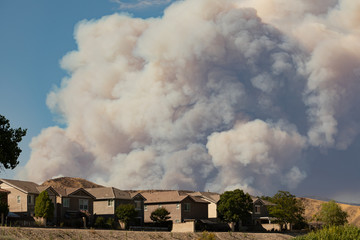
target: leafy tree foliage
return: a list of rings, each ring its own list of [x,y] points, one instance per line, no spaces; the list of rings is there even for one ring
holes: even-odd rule
[[[285,225],[289,223],[292,225],[297,224],[304,222],[303,214],[304,214],[305,209],[301,200],[296,199],[296,196],[289,193],[290,192],[284,191],[279,191],[269,200],[277,205],[271,206],[269,206],[269,211],[270,215],[276,218],[278,223],[282,225]]]
[[[252,215],[250,213],[253,209],[253,203],[251,198],[248,193],[245,194],[242,190],[238,189],[232,191],[227,191],[221,194],[217,209],[218,211],[219,218],[229,223],[232,222],[237,222],[240,220],[244,221]]]
[[[47,192],[48,191],[44,191],[39,194],[35,201],[35,216],[37,217],[48,218],[52,218],[54,215],[54,205]]]
[[[335,201],[332,200],[330,201],[321,205],[321,209],[317,217],[318,220],[324,222],[326,226],[327,225],[331,225],[340,226],[346,224],[348,215],[347,212],[343,211],[341,208]]]
[[[131,204],[122,204],[124,205],[119,205],[116,209],[116,215],[119,220],[125,223],[126,229],[128,225],[136,216],[137,214],[137,212],[135,209],[135,206]]]
[[[17,160],[22,150],[18,147],[18,143],[22,140],[22,137],[26,135],[26,129],[20,129],[22,128],[14,129],[10,128],[10,124],[9,120],[4,117],[5,116],[0,115],[0,164],[2,164],[5,169],[13,169],[17,166],[19,162]]]
[[[165,223],[169,218],[170,220],[170,213],[166,208],[160,207],[162,208],[158,208],[151,213],[150,219],[155,222],[158,223]]]

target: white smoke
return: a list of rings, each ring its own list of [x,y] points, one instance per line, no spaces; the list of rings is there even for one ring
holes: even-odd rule
[[[57,175],[75,176],[122,188],[178,188],[220,191],[237,187],[253,193],[267,193],[283,187],[294,188],[307,176],[302,167],[307,146],[347,148],[359,134],[357,122],[360,117],[357,107],[360,73],[359,4],[349,0],[306,1],[270,0],[235,1],[229,0],[186,0],[170,5],[162,18],[140,19],[121,14],[107,16],[95,21],[81,21],[74,32],[79,50],[67,53],[60,65],[70,73],[58,89],[49,94],[47,102],[50,109],[60,115],[67,127],[63,129],[56,127],[46,129],[31,142],[32,155],[23,172],[30,180],[41,181]],[[31,174],[36,169],[37,174]]]

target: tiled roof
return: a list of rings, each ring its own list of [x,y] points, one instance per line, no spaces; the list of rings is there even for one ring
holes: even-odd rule
[[[207,204],[208,202],[204,200],[197,196],[191,196],[185,191],[159,191],[153,190],[155,191],[145,191],[140,193],[146,198],[145,204],[146,203],[157,203],[178,202],[182,202],[184,199],[189,198],[196,202],[202,203],[206,203]]]
[[[15,180],[5,179],[1,179],[0,181],[1,181],[13,187],[18,189],[19,190],[24,192],[27,193],[39,194],[40,193],[38,189],[39,185],[33,182],[27,181]]]
[[[113,187],[105,187],[101,188],[90,188],[84,189],[93,195],[96,199],[125,199],[130,200],[132,197],[130,193],[126,191],[123,191]]]

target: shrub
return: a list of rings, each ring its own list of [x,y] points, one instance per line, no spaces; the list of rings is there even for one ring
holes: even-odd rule
[[[359,228],[354,226],[347,225],[345,226],[334,226],[326,227],[322,229],[317,231],[311,232],[309,234],[302,236],[296,237],[295,240],[348,240],[360,240],[360,230]]]
[[[44,191],[39,194],[35,201],[35,215],[36,217],[47,218],[52,218],[54,214],[54,205],[49,196],[47,192],[48,191]]]
[[[105,226],[106,226],[104,217],[97,217],[95,221],[95,227],[98,228],[105,228]]]

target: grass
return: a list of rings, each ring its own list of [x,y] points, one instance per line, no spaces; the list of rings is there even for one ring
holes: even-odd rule
[[[296,237],[294,240],[360,240],[360,228],[353,226],[347,225],[345,226],[334,226],[326,227],[320,230],[315,231],[303,236]]]

